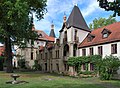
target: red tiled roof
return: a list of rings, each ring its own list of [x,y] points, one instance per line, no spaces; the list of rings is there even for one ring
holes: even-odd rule
[[[78,48],[88,47],[91,46],[100,44],[107,43],[111,42],[120,41],[120,22],[117,22],[112,24],[99,28],[94,30],[89,34],[94,35],[95,35],[95,39],[94,37],[93,40],[89,42],[87,41],[88,35],[79,46]],[[102,33],[101,33],[104,29],[108,29],[111,33],[110,34],[107,38],[102,38]]]
[[[47,49],[51,49],[53,47],[53,43],[49,43],[46,45]],[[44,46],[40,46],[39,51],[43,51],[44,50]]]
[[[42,37],[37,38],[40,40],[47,41],[49,41],[54,42],[55,40],[55,38],[53,37],[48,36],[46,33],[40,30],[34,30],[37,31],[38,34],[42,34]]]
[[[42,51],[44,50],[44,47],[42,46],[40,46],[39,50]]]
[[[52,43],[48,43],[47,46],[48,50],[49,49],[53,47],[53,44]]]

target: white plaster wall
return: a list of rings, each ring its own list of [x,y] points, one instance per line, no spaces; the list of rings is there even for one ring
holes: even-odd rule
[[[98,47],[100,46],[94,46],[93,49],[94,55],[98,55]]]
[[[77,30],[77,37],[79,37],[79,43],[81,43],[86,37],[88,35],[89,32],[85,31],[81,29],[76,29]],[[75,34],[75,30],[74,30],[74,34]],[[73,36],[75,36],[73,35]],[[73,38],[74,38],[74,37]]]
[[[67,29],[67,38],[68,42],[69,42],[73,41],[70,39],[74,38],[72,36],[72,28],[73,30],[72,26],[70,29]]]
[[[68,42],[74,43],[73,42],[74,40],[75,30],[77,30],[77,37],[79,37],[79,43],[80,43],[85,39],[89,32],[85,31],[84,30],[71,27],[71,28],[67,30],[68,35],[67,33]]]
[[[103,47],[103,56],[102,54],[103,59],[106,55],[108,55],[106,56],[111,55],[111,48],[111,44],[117,44],[117,54],[112,54],[114,56],[120,57],[120,42],[113,42],[115,43],[103,44],[104,45],[91,46],[93,47],[94,55],[98,54],[98,47],[101,46]],[[85,50],[86,48],[86,55],[90,55],[89,52],[90,52],[89,49],[90,48],[92,47],[86,47]],[[80,49],[79,50],[79,54],[77,55],[82,56],[82,49],[85,49],[83,48],[82,48]]]
[[[37,56],[37,52],[36,54],[37,49],[33,49],[33,60],[31,60],[31,48],[27,48],[23,49],[19,49],[17,50],[17,54],[23,56],[20,58],[16,58],[19,59],[25,59],[27,62],[30,68],[31,67],[34,65],[34,60],[36,60]]]
[[[72,57],[73,55],[73,46],[74,45],[70,44],[69,49],[69,56]]]
[[[94,55],[97,55],[98,53],[98,47],[101,46],[103,47],[103,53],[102,57],[105,58],[103,57],[111,55],[111,44],[117,44],[117,54],[112,54],[113,56],[117,56],[120,60],[120,42],[113,42],[115,43],[103,44],[104,45],[91,46],[93,47]],[[85,50],[86,48],[86,54],[88,57],[90,50],[89,52],[89,48],[92,48],[90,47],[86,47]],[[79,51],[78,55],[81,56],[82,56],[82,49],[85,49],[83,48],[81,48],[80,50],[79,48]],[[120,69],[116,72],[118,72],[119,75],[120,73]]]
[[[81,29],[77,29],[77,28],[72,27],[68,29],[66,28],[65,27],[63,32],[61,32],[60,37],[60,43],[62,44],[63,43],[64,33],[67,29],[67,36],[68,42],[73,43],[74,40],[75,30],[77,30],[77,37],[79,37],[79,41],[80,43],[85,39],[89,32],[85,31]]]
[[[80,52],[78,54],[78,56],[82,56],[82,50],[83,48],[77,50]]]
[[[61,32],[60,35],[60,44],[63,44],[64,32]]]

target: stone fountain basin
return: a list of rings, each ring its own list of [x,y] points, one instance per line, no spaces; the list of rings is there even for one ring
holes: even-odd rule
[[[17,77],[18,78],[21,76],[17,74],[12,74],[11,77],[15,80],[6,82],[6,84],[18,84],[23,83],[27,83],[29,82],[23,81],[17,81]]]

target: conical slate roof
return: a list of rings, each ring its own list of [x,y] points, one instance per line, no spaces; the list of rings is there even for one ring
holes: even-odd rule
[[[54,29],[51,29],[50,35],[48,35],[55,38],[56,37],[55,34]]]
[[[81,13],[78,7],[76,6],[75,5],[67,21],[67,27],[69,28],[70,27],[74,27],[88,31],[90,31]]]

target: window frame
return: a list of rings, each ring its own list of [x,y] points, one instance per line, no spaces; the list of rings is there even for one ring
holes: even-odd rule
[[[82,49],[82,56],[86,56],[86,49]]]
[[[89,53],[90,55],[94,55],[94,50],[92,46],[90,49],[89,47]]]
[[[111,54],[117,54],[117,44],[111,44]]]
[[[103,54],[103,47],[102,46],[98,46],[98,54],[102,56]]]

